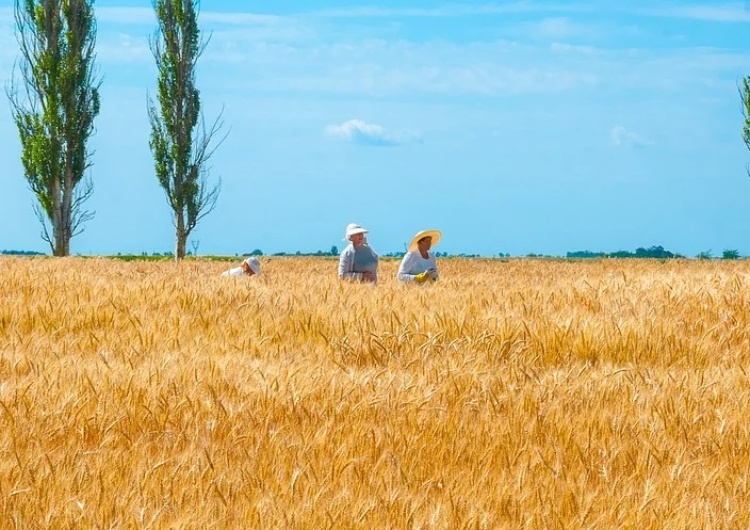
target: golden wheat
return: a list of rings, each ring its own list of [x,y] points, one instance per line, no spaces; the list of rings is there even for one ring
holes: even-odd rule
[[[750,378],[749,263],[742,261],[667,261],[441,260],[441,282],[423,288],[396,283],[397,261],[384,261],[377,287],[338,282],[335,259],[263,258],[263,278],[219,278],[228,264],[206,261],[128,263],[107,259],[1,259],[0,268],[0,528],[100,528],[419,529],[750,528]]]

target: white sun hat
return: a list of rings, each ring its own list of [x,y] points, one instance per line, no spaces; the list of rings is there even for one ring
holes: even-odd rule
[[[344,241],[348,241],[351,236],[358,234],[365,234],[370,232],[360,225],[355,223],[349,223],[346,228]]]
[[[249,257],[243,261],[245,262],[253,272],[256,275],[261,275],[261,264],[257,257]]]
[[[410,243],[408,248],[410,252],[416,251],[418,247],[418,241],[423,238],[428,237],[432,238],[431,248],[437,245],[440,240],[441,240],[442,234],[439,230],[433,229],[429,229],[420,231],[413,237]]]

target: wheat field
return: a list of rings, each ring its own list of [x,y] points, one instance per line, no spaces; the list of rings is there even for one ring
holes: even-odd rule
[[[264,274],[261,278],[221,278],[218,273],[235,264],[211,261],[125,262],[103,258],[0,258],[0,528],[91,529],[650,529],[750,528],[750,319],[750,262],[709,260],[594,260],[590,261],[446,259],[439,261],[441,281],[429,286],[402,286],[394,279],[398,261],[382,261],[378,286],[343,283],[337,279],[335,258],[262,258]]]

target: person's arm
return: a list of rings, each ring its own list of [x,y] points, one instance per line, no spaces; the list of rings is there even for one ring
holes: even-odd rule
[[[397,275],[398,280],[406,282],[413,282],[416,275],[411,273],[413,269],[416,260],[415,255],[408,251],[404,256],[401,262]]]
[[[362,279],[362,274],[360,273],[353,272],[354,260],[355,252],[348,246],[341,252],[338,273],[340,279],[358,280],[358,281]]]
[[[432,275],[433,276],[433,280],[435,281],[439,279],[439,274],[437,266],[435,254],[431,252],[430,254],[431,260],[431,266],[434,271]]]
[[[372,260],[374,261],[374,266],[372,271],[368,270],[360,274],[362,281],[366,282],[377,283],[377,270],[379,259],[378,254],[369,245],[365,239],[364,247],[370,252]]]

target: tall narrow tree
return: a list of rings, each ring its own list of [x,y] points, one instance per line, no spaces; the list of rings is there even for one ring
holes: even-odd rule
[[[43,228],[42,238],[50,244],[54,256],[65,256],[70,254],[70,239],[82,231],[82,224],[93,217],[93,213],[82,209],[82,205],[91,195],[93,187],[90,179],[84,179],[85,172],[91,166],[87,142],[94,130],[94,119],[99,113],[99,87],[101,83],[95,63],[96,24],[92,0],[15,0],[16,37],[20,47],[20,58],[16,65],[13,79],[7,90],[13,115],[20,137],[24,175],[36,197],[35,210]],[[20,73],[20,87],[16,77]]]
[[[739,88],[741,97],[744,120],[742,131],[742,136],[745,144],[750,151],[750,75],[742,79],[740,88]],[[750,163],[746,168],[749,176],[750,174]]]
[[[207,163],[217,147],[211,147],[214,136],[221,128],[220,116],[208,130],[201,111],[200,94],[196,86],[196,65],[207,44],[201,37],[197,21],[199,8],[199,0],[153,0],[159,28],[149,44],[158,70],[158,106],[150,99],[148,110],[151,126],[150,146],[154,158],[156,175],[173,213],[176,241],[175,256],[178,260],[185,256],[187,239],[199,221],[215,207],[219,192],[219,184],[209,188],[207,183],[208,171]]]

